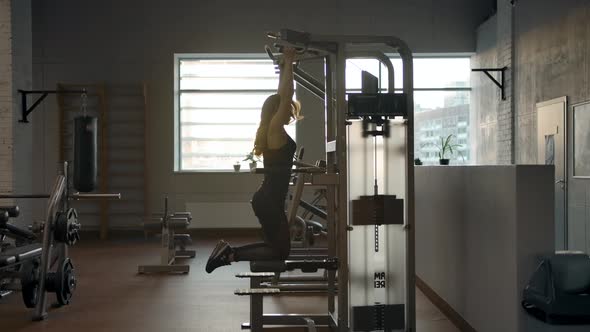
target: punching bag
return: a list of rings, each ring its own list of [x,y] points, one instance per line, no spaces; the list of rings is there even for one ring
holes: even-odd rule
[[[97,179],[97,118],[89,116],[82,116],[74,118],[74,188],[80,192],[89,192],[95,190]]]

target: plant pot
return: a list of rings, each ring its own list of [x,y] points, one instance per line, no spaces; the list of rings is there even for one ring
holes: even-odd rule
[[[257,162],[250,162],[249,165],[250,169],[252,170],[257,168]]]
[[[441,165],[449,165],[450,159],[439,159],[440,166]]]
[[[233,165],[235,172],[239,172],[241,167],[241,164],[235,164]]]

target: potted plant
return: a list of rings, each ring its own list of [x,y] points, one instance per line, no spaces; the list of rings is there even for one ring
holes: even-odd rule
[[[259,157],[255,155],[254,156],[254,152],[251,152],[247,154],[245,159],[242,161],[249,161],[249,165],[250,169],[255,169],[257,166],[257,161],[260,161]]]
[[[235,161],[237,162],[233,165],[235,172],[239,172],[241,167],[241,165],[239,161]]]
[[[423,165],[423,163],[420,158],[416,158],[414,159],[415,165]]]
[[[456,150],[460,155],[461,153],[456,149],[462,145],[458,144],[453,144],[452,140],[454,136],[452,133],[445,138],[440,136],[440,145],[437,146],[438,150],[439,161],[440,165],[449,165],[450,159],[447,157],[452,155]]]

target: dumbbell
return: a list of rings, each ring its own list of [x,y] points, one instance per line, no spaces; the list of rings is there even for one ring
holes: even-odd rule
[[[0,211],[6,211],[8,214],[10,218],[15,218],[19,216],[20,212],[19,207],[15,205],[16,206],[0,206]]]
[[[0,210],[0,226],[2,226],[6,224],[9,220],[9,216],[10,217],[8,212],[3,210]]]

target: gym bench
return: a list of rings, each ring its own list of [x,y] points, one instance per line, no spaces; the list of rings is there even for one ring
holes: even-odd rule
[[[161,242],[160,264],[154,265],[140,265],[138,268],[138,274],[157,273],[189,273],[191,265],[175,264],[177,258],[194,258],[197,253],[193,250],[187,250],[186,247],[192,243],[191,235],[187,233],[192,220],[192,216],[190,212],[178,212],[168,215],[168,199],[166,196],[165,201],[164,213],[158,217],[144,224],[144,231],[149,232],[160,233],[162,237]],[[176,234],[179,232],[186,232],[181,234]]]

